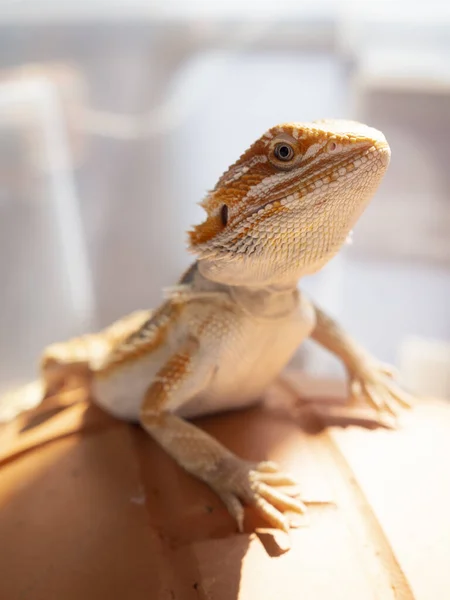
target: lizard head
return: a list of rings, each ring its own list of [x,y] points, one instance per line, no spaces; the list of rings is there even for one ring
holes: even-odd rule
[[[291,123],[279,125],[269,130],[247,150],[221,177],[215,187],[201,203],[208,215],[206,220],[189,232],[191,251],[197,255],[200,272],[206,277],[220,283],[251,286],[289,285],[297,281],[299,277],[317,271],[339,251],[357,220],[380,184],[390,160],[390,149],[383,134],[377,130],[356,122],[337,120],[325,120],[309,123]]]

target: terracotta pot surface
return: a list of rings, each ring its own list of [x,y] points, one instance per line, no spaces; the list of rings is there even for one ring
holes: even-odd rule
[[[181,470],[139,427],[115,420],[84,400],[67,406],[54,400],[0,429],[0,600],[154,600],[202,599],[209,600],[299,600],[444,599],[450,597],[450,570],[447,565],[450,554],[450,477],[447,463],[450,446],[450,407],[443,402],[425,402],[403,417],[401,428],[396,431],[349,426],[324,429],[311,417],[310,404],[299,404],[281,388],[273,389],[265,406],[198,420],[198,424],[242,457],[253,460],[274,459],[300,480],[303,498],[311,501],[309,521],[287,537],[267,529],[249,509],[246,522],[248,533],[240,534],[220,501],[209,488]],[[307,382],[301,390],[307,395],[312,391],[322,399],[336,398],[336,386],[325,384],[318,388]],[[252,534],[254,525],[263,527]]]

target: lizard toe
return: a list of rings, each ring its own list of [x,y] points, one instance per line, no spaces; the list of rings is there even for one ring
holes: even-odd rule
[[[291,518],[284,514],[286,511],[302,515],[306,513],[307,509],[304,503],[298,498],[299,494],[298,484],[292,476],[279,471],[275,463],[259,463],[255,465],[244,461],[233,464],[233,473],[228,472],[230,466],[217,477],[212,485],[237,523],[239,531],[243,531],[244,511],[243,505],[252,506],[268,524],[275,528],[288,532],[290,528]]]

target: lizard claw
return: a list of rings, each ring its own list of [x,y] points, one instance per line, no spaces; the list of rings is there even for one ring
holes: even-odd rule
[[[357,369],[351,372],[349,385],[351,398],[352,402],[355,402],[362,397],[367,403],[379,413],[387,413],[394,417],[398,417],[401,409],[406,409],[411,408],[414,404],[414,397],[402,389],[395,380],[398,376],[397,370],[389,365],[387,365],[373,361],[362,365]]]
[[[270,462],[250,463],[236,458],[232,464],[223,464],[214,478],[214,482],[208,481],[224,503],[230,513],[236,521],[240,532],[244,531],[244,504],[253,506],[260,515],[273,527],[288,532],[290,528],[296,525],[295,519],[291,519],[284,513],[288,511],[303,515],[307,510],[305,505],[298,497],[298,484],[293,477],[280,471],[275,463]]]

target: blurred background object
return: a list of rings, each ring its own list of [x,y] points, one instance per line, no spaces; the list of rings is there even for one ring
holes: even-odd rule
[[[161,287],[171,285],[192,259],[187,253],[185,230],[203,217],[197,204],[225,169],[264,131],[278,122],[337,117],[359,119],[382,130],[392,146],[392,162],[385,181],[355,230],[354,241],[320,273],[304,281],[301,285],[379,358],[405,366],[404,356],[426,356],[430,347],[418,340],[450,340],[450,176],[447,147],[450,136],[450,6],[443,2],[314,0],[243,1],[153,0],[24,0],[1,2],[0,19],[0,391],[32,378],[40,349],[49,343],[101,327],[135,309],[155,306],[161,299]],[[343,374],[335,360],[307,343],[296,359],[314,374]],[[441,377],[449,370],[448,353],[438,363]],[[435,389],[421,378],[420,392]]]

